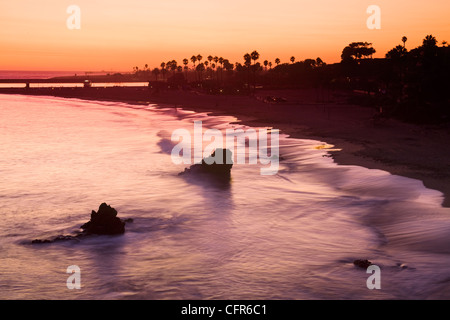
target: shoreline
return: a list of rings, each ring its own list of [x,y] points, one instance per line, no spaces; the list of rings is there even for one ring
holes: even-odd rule
[[[405,123],[391,119],[375,119],[376,109],[348,103],[348,94],[344,92],[334,92],[309,89],[259,90],[252,96],[209,95],[191,91],[171,90],[156,92],[143,88],[128,88],[91,88],[87,90],[80,88],[0,89],[0,94],[41,95],[90,100],[113,101],[144,104],[156,104],[166,107],[176,107],[198,112],[206,112],[212,115],[225,115],[237,117],[241,123],[250,126],[273,127],[294,138],[320,140],[333,145],[342,151],[328,151],[338,165],[354,165],[383,170],[393,174],[421,180],[427,188],[438,190],[444,194],[443,207],[450,207],[450,143],[450,130],[448,126],[417,125]],[[263,101],[267,96],[284,98],[284,102],[270,103]]]

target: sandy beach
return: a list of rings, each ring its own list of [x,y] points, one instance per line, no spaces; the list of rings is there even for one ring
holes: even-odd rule
[[[377,120],[373,117],[378,113],[376,109],[348,103],[348,93],[313,90],[259,90],[250,96],[210,95],[193,91],[171,90],[156,93],[144,88],[91,88],[87,90],[80,88],[56,88],[54,89],[0,89],[0,93],[42,95],[50,95],[62,97],[99,100],[122,101],[132,103],[154,103],[164,106],[176,107],[199,112],[209,112],[215,115],[229,115],[237,117],[242,123],[251,126],[265,126],[280,129],[282,133],[298,138],[316,139],[333,145],[342,151],[332,151],[332,156],[337,163],[344,165],[358,165],[373,169],[381,169],[394,174],[422,180],[426,187],[441,191],[445,197],[443,205],[450,208],[450,164],[448,160],[450,153],[450,130],[448,126],[428,126],[403,123],[392,119]],[[284,102],[272,103],[264,101],[266,97],[275,97],[284,98]]]

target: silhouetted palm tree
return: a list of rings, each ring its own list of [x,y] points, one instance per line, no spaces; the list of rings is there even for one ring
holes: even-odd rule
[[[244,64],[247,68],[248,67],[251,65],[251,55],[247,53],[244,56]]]
[[[201,61],[203,58],[201,54],[198,54],[197,57],[198,62],[201,63]]]
[[[268,60],[265,60],[263,64],[264,64],[265,68],[266,72],[267,71],[267,67],[269,63]]]
[[[272,68],[272,62],[269,62],[268,64],[269,66],[270,71]]]
[[[280,63],[281,62],[279,58],[276,58],[275,60],[275,64],[278,66]]]
[[[166,69],[167,69],[173,72],[173,76],[174,75],[176,70],[177,70],[178,66],[176,60],[171,60],[166,63]]]
[[[197,60],[197,56],[193,55],[190,59],[192,62],[194,66],[193,70],[194,69],[195,71],[195,64]]]
[[[204,70],[205,72],[205,67],[203,63],[201,63],[196,67],[196,70],[199,74],[199,78],[201,82],[202,79],[202,74]]]
[[[406,36],[404,36],[402,37],[403,47],[406,48],[406,44],[407,40],[408,40]]]
[[[197,60],[197,56],[195,55],[194,55],[189,59],[191,60],[193,64],[193,68],[195,77],[196,80],[197,77],[195,72],[196,70],[196,65],[195,65]]]
[[[251,58],[254,62],[255,65],[257,63],[255,62],[259,59],[260,55],[256,50],[251,53]]]
[[[224,68],[228,71],[229,71],[233,70],[234,66],[234,65],[230,63],[228,59],[224,59]]]
[[[290,59],[291,63],[293,64],[295,61],[296,59],[293,55]]]
[[[183,60],[184,67],[186,79],[187,80],[188,73],[187,72],[188,68],[187,64],[188,66],[189,60],[186,58],[184,59]]]
[[[214,72],[215,74],[216,72],[216,76],[218,80],[218,75],[216,71],[217,64],[219,63],[219,58],[218,56],[214,56],[212,60],[213,61],[215,62],[211,65],[211,66]]]
[[[163,62],[160,64],[161,68],[161,72],[163,76],[163,80],[165,79],[165,75],[166,71],[165,66],[166,68],[166,64],[167,63]]]
[[[431,35],[427,35],[423,41],[423,46],[426,47],[435,47],[437,45],[437,41],[435,37]]]
[[[220,74],[222,80],[223,77],[223,63],[224,59],[223,57],[219,57],[218,59],[218,63],[219,62],[221,66],[220,69]]]

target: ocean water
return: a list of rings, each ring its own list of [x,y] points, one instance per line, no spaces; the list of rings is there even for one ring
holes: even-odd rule
[[[224,130],[228,128],[246,128],[234,117],[220,117],[152,105],[133,105],[109,102],[94,102],[63,98],[0,95],[0,299],[432,299],[450,299],[450,210],[441,207],[442,193],[425,188],[419,181],[357,166],[338,166],[328,155],[326,141],[300,140],[280,134],[280,166],[277,175],[260,175],[261,164],[235,164],[230,185],[221,185],[210,179],[177,175],[189,165],[175,165],[169,154],[174,144],[170,139],[171,133],[180,127],[192,132],[194,121],[203,121],[203,127]],[[95,236],[48,244],[32,245],[31,240],[75,233],[103,201],[118,209],[120,218],[133,218],[133,223],[126,224],[126,234],[118,236]],[[368,259],[381,268],[381,290],[369,290],[366,284],[369,274],[353,265],[354,259]],[[68,290],[66,283],[68,266],[77,265],[81,271],[81,290]]]

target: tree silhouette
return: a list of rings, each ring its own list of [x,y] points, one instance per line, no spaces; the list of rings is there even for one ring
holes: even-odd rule
[[[251,58],[254,62],[255,65],[257,63],[255,62],[259,59],[260,55],[256,50],[251,53]]]
[[[398,45],[387,53],[386,54],[386,58],[388,59],[397,60],[405,56],[406,56],[407,52],[406,48],[404,46]]]
[[[163,62],[160,64],[161,68],[161,72],[163,76],[163,80],[165,79],[166,69],[165,70],[166,64],[167,63]]]
[[[263,65],[264,63],[265,69],[267,72],[267,67],[269,63],[269,61],[268,60],[264,60]]]
[[[210,66],[213,60],[214,59],[212,55],[210,55],[207,57],[207,61],[208,59]]]
[[[224,59],[223,57],[219,57],[218,62],[219,62],[221,66],[220,69],[220,73],[221,81],[223,81],[223,69]]]
[[[404,36],[402,37],[403,47],[406,48],[406,44],[407,40],[408,40],[406,36]]]
[[[423,47],[428,48],[432,48],[437,46],[437,41],[435,37],[431,35],[427,35],[423,41]]]
[[[251,65],[251,59],[252,59],[250,54],[246,53],[244,56],[244,64],[247,68],[248,67]]]
[[[373,55],[376,51],[372,46],[372,44],[367,42],[354,42],[352,43],[351,43],[343,49],[341,56],[342,62],[348,62],[357,59],[372,57]]]
[[[296,59],[293,55],[290,59],[291,63],[293,64],[295,61]]]
[[[177,71],[178,66],[176,61],[175,60],[171,60],[166,63],[166,68],[171,71],[172,71],[174,75],[175,73],[176,69]]]
[[[193,55],[190,59],[192,62],[194,66],[193,69],[194,67],[194,71],[195,69],[195,64],[197,60],[197,56]]]
[[[198,62],[201,63],[202,58],[203,58],[201,54],[198,54],[197,57]]]
[[[224,62],[223,60],[225,70],[229,71],[233,70],[234,66],[228,59],[224,59]]]
[[[197,60],[197,56],[195,55],[194,55],[189,59],[192,61],[193,65],[193,69],[195,72],[196,68],[196,64],[195,66]]]
[[[210,66],[209,65],[209,61],[207,60],[206,59],[204,63],[207,74],[208,76],[208,71],[211,76],[212,78],[212,70]]]
[[[320,67],[324,65],[324,64],[323,60],[319,57],[317,58],[316,59],[316,66]]]
[[[155,77],[155,81],[158,81],[158,75],[160,74],[160,70],[158,68],[154,68],[152,71],[152,73],[153,73]]]
[[[279,58],[276,58],[275,60],[275,64],[278,66],[280,63],[281,62]]]
[[[186,79],[187,81],[188,71],[188,65],[189,61],[186,57],[185,59],[183,59],[184,68],[185,72]]]
[[[201,82],[202,80],[202,75],[205,70],[205,67],[203,63],[200,63],[196,68],[196,70],[199,74],[199,78]]]

